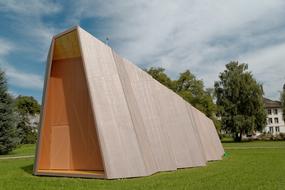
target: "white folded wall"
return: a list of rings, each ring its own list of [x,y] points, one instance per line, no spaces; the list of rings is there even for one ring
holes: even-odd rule
[[[207,160],[220,160],[223,154],[223,149],[212,121],[199,111],[193,107],[176,94],[155,80],[149,75],[127,60],[120,57],[106,45],[98,40],[90,34],[79,28],[79,36],[81,44],[83,57],[95,114],[103,159],[105,163],[105,171],[108,178],[112,178],[131,177],[149,175],[159,171],[166,171],[175,170],[179,168],[202,166],[206,164]]]

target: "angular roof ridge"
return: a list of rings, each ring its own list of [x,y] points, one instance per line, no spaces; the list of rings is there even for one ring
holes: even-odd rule
[[[263,96],[263,100],[266,108],[278,108],[282,107],[281,102],[281,101],[276,100],[272,100],[268,98],[264,97]]]

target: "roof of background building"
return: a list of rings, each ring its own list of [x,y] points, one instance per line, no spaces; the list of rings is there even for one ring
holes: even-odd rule
[[[281,102],[279,101],[271,100],[267,98],[263,98],[264,102],[266,108],[281,108],[282,106]]]

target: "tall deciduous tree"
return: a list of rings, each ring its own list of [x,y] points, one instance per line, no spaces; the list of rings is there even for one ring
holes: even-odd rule
[[[19,138],[17,136],[17,131],[14,112],[13,111],[12,99],[8,92],[7,82],[5,74],[1,69],[0,72],[0,154],[6,154],[14,149],[19,142]]]
[[[266,121],[266,113],[264,108],[263,97],[263,92],[262,87],[254,78],[251,72],[247,71],[248,67],[247,64],[240,64],[237,62],[231,62],[226,65],[226,70],[219,75],[220,81],[215,82],[215,91],[217,98],[217,105],[221,106],[219,113],[221,117],[222,123],[222,127],[224,130],[233,134],[235,141],[241,141],[244,134],[249,134],[255,131],[260,131],[264,128]]]
[[[149,74],[155,79],[165,86],[173,90],[174,90],[175,87],[173,81],[169,78],[165,72],[165,69],[160,67],[154,68],[156,67],[151,67],[150,69],[146,70],[145,71]]]
[[[36,100],[31,96],[23,96],[19,95],[15,100],[15,104],[17,111],[21,114],[25,115],[27,114],[32,115],[39,114],[40,112],[40,106]]]
[[[204,85],[202,80],[198,80],[189,70],[187,70],[179,75],[179,78],[176,80],[171,80],[164,71],[165,71],[162,67],[156,68],[153,67],[148,70],[146,70],[152,77],[175,92],[192,105],[198,109],[203,112],[214,121],[216,127],[219,129],[219,123],[216,119],[215,114],[216,110],[216,106],[213,102],[212,96],[211,95],[212,91],[210,89],[206,91],[204,89]]]
[[[177,93],[187,101],[195,107],[206,114],[208,117],[212,117],[214,114],[216,110],[216,108],[215,104],[214,104],[210,93],[205,91],[203,81],[198,79],[188,70],[184,71],[186,72],[180,73],[178,80],[174,81],[175,85],[175,92]]]

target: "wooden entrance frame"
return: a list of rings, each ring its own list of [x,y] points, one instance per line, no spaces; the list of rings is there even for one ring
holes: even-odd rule
[[[89,89],[82,57],[81,48],[77,27],[75,27],[54,37],[52,41],[48,59],[48,63],[45,81],[45,87],[41,118],[41,126],[37,151],[36,162],[34,169],[35,175],[52,175],[61,176],[88,177],[105,178],[104,170],[98,138],[96,130],[96,122],[90,100]]]

